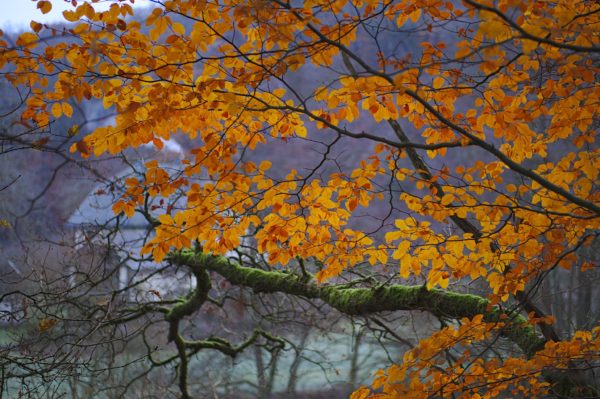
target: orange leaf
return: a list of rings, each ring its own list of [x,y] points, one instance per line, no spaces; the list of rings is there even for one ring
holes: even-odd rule
[[[443,77],[437,76],[439,77],[434,78],[433,83],[433,87],[434,89],[438,89],[442,87],[444,85],[445,81]]]
[[[46,14],[50,12],[52,8],[52,5],[50,1],[39,1],[37,4],[37,8],[41,10],[43,14]]]
[[[52,115],[56,118],[58,118],[62,115],[63,111],[62,107],[60,103],[54,103],[51,108]]]
[[[269,170],[272,164],[270,161],[266,160],[265,160],[260,163],[259,168],[260,171],[264,171]]]
[[[49,330],[57,323],[57,319],[48,318],[44,318],[39,322],[38,327],[38,331],[41,333],[45,332]]]
[[[362,387],[360,388],[351,394],[350,399],[365,399],[369,396],[370,392],[370,390],[369,389],[365,387]]]
[[[87,144],[82,140],[81,140],[76,143],[76,147],[78,151],[87,156],[88,155],[90,154],[90,150]]]
[[[62,112],[63,114],[68,117],[71,117],[73,112],[73,109],[70,104],[64,102],[61,104]]]

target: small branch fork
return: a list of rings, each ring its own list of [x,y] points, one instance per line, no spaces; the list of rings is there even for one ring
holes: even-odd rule
[[[226,355],[232,357],[236,356],[262,337],[268,341],[273,342],[278,349],[285,347],[285,341],[281,338],[272,335],[260,329],[255,329],[250,337],[244,341],[236,345],[222,338],[212,337],[202,340],[187,340],[180,334],[180,323],[186,316],[190,316],[199,310],[207,300],[211,285],[210,277],[204,263],[190,263],[189,266],[196,279],[196,286],[193,292],[189,296],[172,307],[165,317],[169,325],[168,341],[175,343],[179,360],[179,385],[182,399],[192,399],[188,387],[188,376],[189,356],[194,354],[204,349],[210,349],[217,350]]]

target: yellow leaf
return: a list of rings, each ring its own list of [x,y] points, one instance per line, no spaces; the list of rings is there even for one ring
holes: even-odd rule
[[[404,255],[401,260],[400,263],[400,276],[403,278],[409,278],[413,263],[413,257],[409,255]]]
[[[15,43],[19,46],[23,46],[29,48],[35,47],[37,45],[38,37],[34,34],[30,32],[26,32],[22,34],[21,34]]]
[[[265,160],[261,162],[259,166],[259,170],[265,172],[263,171],[269,170],[272,164],[270,161],[266,160]]]
[[[163,260],[167,254],[167,250],[161,245],[157,245],[153,250],[152,254],[155,262],[159,262]]]
[[[280,98],[284,96],[286,92],[287,91],[283,88],[277,88],[272,91],[273,95]]]
[[[433,81],[433,87],[434,89],[438,89],[442,87],[443,86],[445,81],[443,77],[437,76]]]
[[[362,387],[360,388],[351,394],[350,399],[365,399],[369,396],[370,392],[370,390],[369,389],[365,387]]]
[[[405,255],[406,255],[411,246],[411,242],[407,240],[404,240],[399,244],[397,248],[394,252],[393,257],[395,259],[400,259]]]
[[[396,230],[396,231],[387,232],[385,235],[385,239],[387,243],[390,243],[397,240],[405,234],[401,231]]]
[[[72,116],[73,110],[70,104],[63,102],[61,106],[62,110],[62,112],[65,116],[70,117]]]
[[[416,9],[408,15],[409,19],[414,23],[416,23],[419,19],[421,15],[421,8],[416,8]]]
[[[441,205],[446,206],[450,204],[451,204],[454,199],[454,195],[452,194],[446,194],[442,197],[441,201]]]
[[[63,111],[60,103],[54,103],[51,108],[52,115],[56,118],[58,118],[62,115]]]
[[[183,35],[185,34],[185,29],[184,25],[178,22],[176,22],[172,24],[172,29],[176,34]]]

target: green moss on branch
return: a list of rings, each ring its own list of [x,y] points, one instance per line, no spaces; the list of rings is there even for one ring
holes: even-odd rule
[[[318,286],[311,282],[307,282],[298,276],[275,271],[266,271],[242,266],[223,257],[195,253],[191,251],[184,251],[170,255],[170,259],[175,263],[187,265],[193,269],[201,269],[212,270],[227,279],[231,284],[252,288],[255,292],[268,293],[279,292],[307,298],[320,299],[341,312],[350,315],[364,315],[384,311],[407,311],[420,310],[442,317],[457,319],[483,314],[484,320],[489,322],[502,321],[507,324],[502,333],[517,344],[528,358],[544,346],[545,341],[540,337],[535,329],[526,323],[526,319],[518,313],[506,313],[496,307],[492,307],[487,299],[475,295],[455,293],[437,289],[427,290],[420,286],[393,285],[375,288],[348,288],[337,286]]]
[[[211,286],[210,278],[207,271],[201,268],[197,268],[193,271],[196,278],[196,285],[195,289],[190,296],[173,306],[166,316],[167,321],[174,321],[182,319],[184,317],[192,314],[199,309],[206,300]]]

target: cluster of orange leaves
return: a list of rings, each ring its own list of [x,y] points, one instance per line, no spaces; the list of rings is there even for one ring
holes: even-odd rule
[[[590,331],[577,331],[569,341],[551,342],[529,359],[509,358],[503,361],[488,354],[489,346],[484,345],[475,349],[472,345],[493,337],[495,332],[505,327],[504,323],[485,323],[480,315],[470,319],[462,319],[459,326],[446,327],[423,340],[413,349],[405,353],[401,364],[393,365],[385,371],[381,370],[377,372],[373,387],[381,389],[381,393],[372,395],[370,389],[363,387],[354,392],[350,399],[378,398],[383,399],[399,398],[420,399],[435,397],[443,397],[444,393],[461,393],[461,397],[476,399],[485,399],[498,397],[502,393],[524,398],[548,397],[551,384],[543,379],[543,374],[551,367],[555,370],[569,370],[575,362],[584,367],[587,361],[600,359],[600,326]],[[444,351],[458,346],[466,348],[457,358],[450,359]]]

